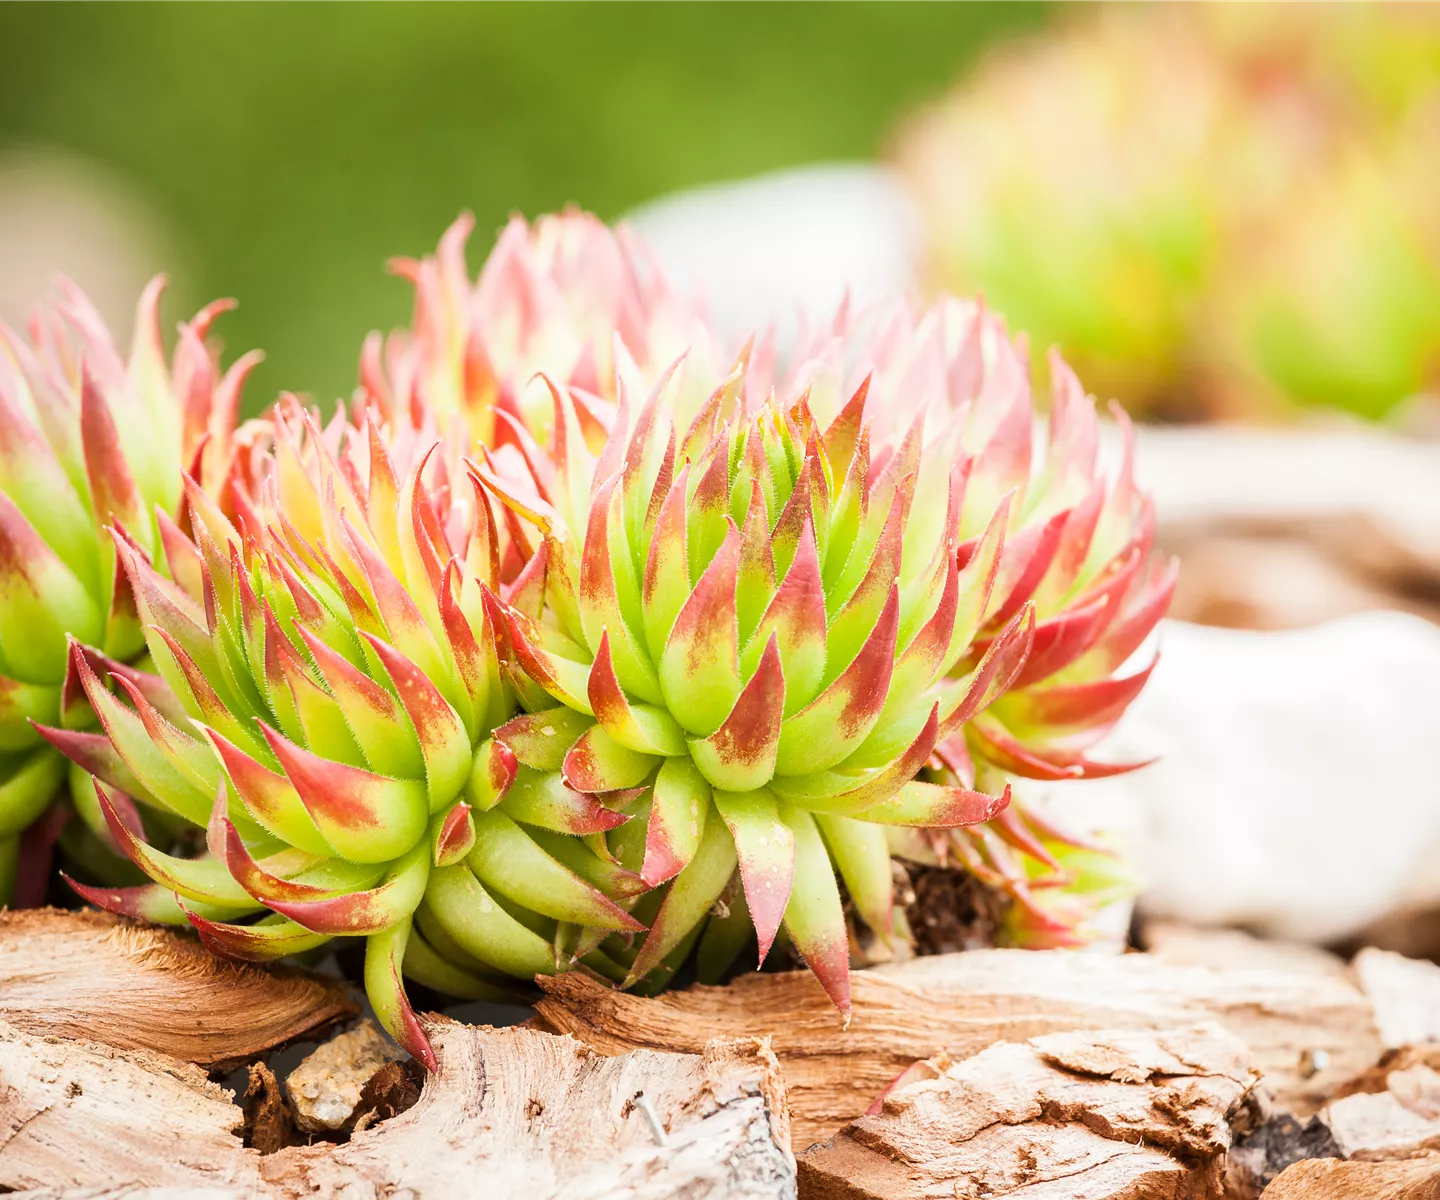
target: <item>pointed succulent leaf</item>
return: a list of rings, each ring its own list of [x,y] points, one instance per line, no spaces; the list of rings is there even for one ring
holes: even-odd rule
[[[643,929],[627,912],[541,850],[514,821],[497,809],[476,816],[477,840],[467,862],[482,883],[532,910],[558,920],[628,931],[639,931]]]
[[[850,1015],[849,946],[843,910],[833,868],[823,840],[814,819],[802,809],[783,804],[778,811],[792,835],[794,864],[793,879],[784,913],[784,924],[791,941],[847,1023]]]
[[[580,792],[600,793],[632,788],[643,784],[658,763],[655,756],[638,752],[627,747],[607,733],[603,726],[594,724],[583,733],[565,755],[562,766],[563,779],[568,786]]]
[[[676,876],[688,865],[698,851],[706,825],[711,799],[711,786],[687,757],[667,758],[660,766],[653,788],[651,808],[645,826],[647,831],[641,876],[647,886],[654,887]]]
[[[679,755],[685,752],[684,732],[672,716],[662,708],[630,701],[616,676],[610,653],[608,631],[603,631],[588,678],[587,695],[596,719],[610,736],[621,745],[643,754],[662,755]]]
[[[557,773],[536,771],[528,767],[521,767],[504,800],[503,811],[510,820],[566,834],[579,835],[605,832],[626,822],[627,817],[604,806],[594,796],[574,789]]]
[[[722,821],[707,821],[695,854],[668,886],[664,900],[632,965],[626,983],[627,987],[649,974],[699,926],[735,874],[737,863],[735,843]]]
[[[364,975],[367,994],[381,1024],[402,1047],[432,1072],[439,1069],[435,1053],[405,993],[402,974],[407,942],[411,935],[411,923],[408,917],[388,928],[367,937]]]
[[[342,857],[354,862],[384,862],[405,853],[423,839],[429,815],[429,801],[423,782],[390,778],[315,756],[262,724],[261,731],[325,841]]]
[[[733,792],[741,792],[764,786],[774,775],[785,707],[786,679],[782,670],[778,630],[770,634],[758,665],[720,728],[708,738],[689,740],[690,757],[706,780],[715,787]]]
[[[340,892],[330,896],[295,900],[271,898],[266,906],[313,931],[334,936],[369,935],[382,932],[409,918],[423,896],[431,867],[430,845],[422,838],[405,854],[391,863],[384,878],[373,888]]]
[[[777,801],[769,791],[761,789],[745,793],[715,792],[713,798],[715,806],[733,839],[746,898],[759,941],[759,962],[763,963],[781,923],[790,891],[795,865],[794,833],[781,818]]]
[[[518,765],[516,757],[510,749],[496,738],[488,738],[477,747],[463,793],[469,804],[481,811],[486,811],[499,803],[506,795],[516,776]]]
[[[669,711],[689,733],[706,736],[718,729],[735,704],[743,685],[740,673],[736,595],[738,560],[738,533],[732,522],[723,544],[680,609],[660,659],[660,681]]]

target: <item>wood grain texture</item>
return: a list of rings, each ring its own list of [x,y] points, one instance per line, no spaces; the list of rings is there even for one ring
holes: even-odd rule
[[[294,970],[255,967],[218,960],[194,941],[167,929],[145,926],[105,913],[37,909],[0,912],[0,1019],[28,1033],[99,1042],[122,1049],[148,1050],[207,1067],[238,1063],[359,1013],[357,1002],[341,982]]]
[[[1240,1042],[1211,1024],[1182,1030],[1066,1033],[995,1045],[940,1072],[936,1078],[901,1087],[886,1097],[878,1112],[858,1119],[830,1140],[811,1147],[799,1159],[801,1200],[928,1200],[935,1197],[1045,1198],[1206,1200],[1219,1194],[1223,1156],[1233,1141],[1233,1122],[1250,1116],[1248,1101],[1258,1079]]]
[[[1440,1200],[1440,1155],[1426,1159],[1384,1163],[1352,1162],[1336,1159],[1313,1159],[1296,1163],[1286,1169],[1263,1193],[1263,1200]]]
[[[783,1086],[773,1057],[760,1041],[711,1043],[698,1056],[644,1052],[622,1057],[601,1057],[573,1040],[524,1029],[490,1030],[434,1019],[427,1025],[440,1061],[415,1106],[336,1145],[323,1143],[262,1155],[240,1143],[240,1109],[198,1069],[157,1055],[34,1036],[0,1026],[0,1187],[52,1197],[76,1188],[107,1196],[138,1196],[147,1188],[172,1187],[206,1200],[340,1196],[355,1200],[407,1195],[483,1200],[722,1200],[794,1200],[795,1166],[789,1152]]]
[[[784,1070],[798,1150],[833,1134],[858,1115],[906,1068],[944,1051],[961,1060],[998,1041],[1019,1041],[1066,1030],[1179,1028],[1212,1019],[1246,1044],[1280,1108],[1309,1114],[1343,1081],[1370,1066],[1382,1052],[1370,1004],[1347,979],[1324,972],[1173,965],[1145,955],[1107,956],[1053,952],[986,950],[930,957],[851,974],[853,1020],[845,1029],[817,982],[804,972],[748,975],[723,988],[695,987],[649,999],[621,993],[574,973],[541,982],[547,994],[536,1008],[543,1028],[571,1034],[604,1053],[622,1053],[642,1047],[695,1053],[710,1037],[768,1036]],[[1328,1066],[1308,1078],[1301,1076],[1300,1055],[1306,1049],[1326,1051]]]

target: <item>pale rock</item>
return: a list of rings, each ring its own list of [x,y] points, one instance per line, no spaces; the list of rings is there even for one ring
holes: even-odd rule
[[[1356,957],[1352,965],[1361,987],[1374,1005],[1377,1025],[1387,1049],[1440,1042],[1440,965],[1373,948],[1365,948]]]
[[[834,163],[807,166],[687,191],[652,202],[628,216],[668,274],[682,288],[700,293],[719,333],[736,341],[773,323],[782,346],[790,344],[801,325],[828,320],[847,293],[860,305],[902,297],[914,291],[921,235],[918,213],[900,181],[889,171],[864,163]]]
[[[1401,905],[1440,901],[1434,863],[1440,858],[1440,630],[1418,618],[1390,611],[1354,615],[1308,629],[1277,632],[1238,631],[1167,622],[1159,630],[1160,662],[1146,690],[1098,756],[1118,760],[1159,759],[1142,770],[1109,779],[1027,787],[1026,796],[1047,804],[1057,820],[1110,830],[1135,853],[1144,879],[1143,912],[1199,923],[1246,925],[1272,937],[1319,941],[1343,938]]]
[[[365,1019],[352,1028],[323,1043],[297,1066],[286,1079],[285,1087],[299,1127],[309,1132],[330,1133],[342,1130],[351,1124],[365,1085],[385,1063],[403,1057],[403,1053],[372,1020]]]

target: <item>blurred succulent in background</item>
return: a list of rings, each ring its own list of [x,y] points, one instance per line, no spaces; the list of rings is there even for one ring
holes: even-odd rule
[[[1423,6],[1100,9],[995,57],[949,98],[910,122],[895,151],[927,218],[934,281],[952,291],[979,292],[1047,344],[1058,343],[1092,386],[1121,398],[1132,412],[1160,416],[1254,415],[1301,404],[1334,404],[1374,418],[1436,383],[1440,351],[1440,218],[1432,201],[1440,100],[1440,21]]]
[[[464,254],[474,219],[463,215],[445,233],[433,258],[393,260],[392,269],[415,286],[415,308],[411,328],[384,337],[372,333],[362,353],[360,397],[386,414],[417,420],[427,414],[445,428],[460,417],[476,443],[494,447],[526,435],[547,442],[551,399],[535,376],[540,371],[573,390],[588,437],[603,439],[603,400],[613,402],[616,373],[652,380],[683,351],[714,366],[712,339],[698,311],[673,292],[644,248],[624,226],[612,229],[590,213],[572,209],[533,222],[515,216],[501,233],[476,281],[470,281]]]
[[[204,343],[213,319],[230,304],[217,301],[181,327],[172,363],[166,364],[157,311],[165,281],[156,278],[141,296],[129,360],[119,353],[98,314],[80,290],[65,281],[32,320],[26,338],[0,324],[0,780],[0,900],[35,903],[43,896],[54,822],[22,848],[21,836],[63,788],[66,762],[34,726],[63,726],[51,740],[94,739],[95,719],[74,669],[71,641],[87,647],[80,657],[106,665],[125,678],[147,649],[135,605],[118,563],[111,529],[129,552],[151,558],[173,529],[185,469],[219,498],[243,451],[234,438],[242,383],[259,356],[245,355],[222,376]],[[87,784],[74,789],[77,807],[103,837],[104,828]],[[17,871],[25,875],[25,885],[13,896]]]

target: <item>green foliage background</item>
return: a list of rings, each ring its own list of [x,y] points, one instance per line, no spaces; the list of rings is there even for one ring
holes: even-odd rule
[[[872,157],[905,109],[941,90],[994,39],[1034,27],[1044,14],[1036,5],[848,4],[113,4],[0,4],[0,147],[37,142],[81,152],[126,175],[168,220],[186,254],[183,305],[230,294],[242,305],[222,326],[231,349],[263,346],[269,357],[247,392],[257,408],[281,386],[326,397],[349,393],[363,333],[407,319],[409,290],[380,269],[389,255],[425,253],[461,208],[479,219],[474,261],[512,210],[533,214],[577,201],[606,217],[674,189],[811,161]]]

